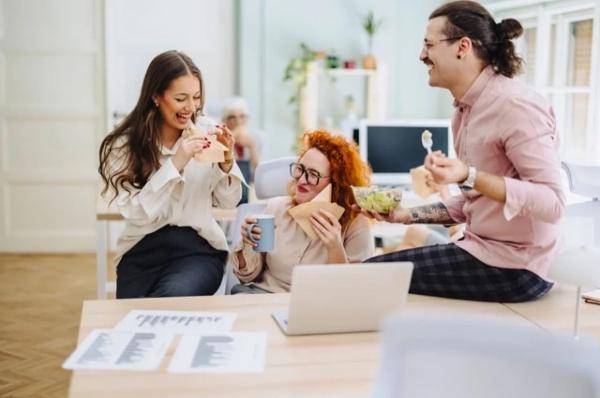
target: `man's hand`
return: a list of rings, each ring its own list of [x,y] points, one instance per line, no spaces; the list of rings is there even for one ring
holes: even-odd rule
[[[427,155],[425,159],[425,168],[431,172],[434,182],[440,184],[462,183],[468,178],[468,166],[458,159],[452,159],[448,158],[440,151],[436,151]]]

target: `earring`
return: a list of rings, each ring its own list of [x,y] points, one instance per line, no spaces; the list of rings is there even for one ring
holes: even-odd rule
[[[155,108],[156,107],[158,107],[158,101],[154,101]]]
[[[458,56],[457,54],[457,59],[461,60],[460,59],[462,58],[460,54]]]

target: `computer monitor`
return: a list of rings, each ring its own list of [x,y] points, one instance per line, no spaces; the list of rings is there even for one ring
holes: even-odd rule
[[[410,185],[410,169],[422,165],[427,152],[422,145],[421,136],[424,130],[428,130],[432,133],[433,141],[432,151],[439,150],[451,157],[455,156],[453,148],[450,119],[425,119],[423,120],[391,120],[383,121],[361,120],[359,128],[358,141],[361,157],[371,165],[373,173],[372,182],[378,185]]]

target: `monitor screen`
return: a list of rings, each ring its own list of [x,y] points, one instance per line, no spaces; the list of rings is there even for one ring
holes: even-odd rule
[[[450,120],[414,120],[375,122],[366,120],[361,122],[358,140],[361,155],[372,167],[374,184],[408,184],[410,169],[422,165],[427,152],[422,143],[421,136],[424,130],[428,130],[432,133],[433,141],[432,150],[440,150],[444,153],[452,155],[450,128]]]

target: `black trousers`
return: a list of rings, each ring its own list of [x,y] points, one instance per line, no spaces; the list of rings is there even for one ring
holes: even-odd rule
[[[450,298],[479,301],[498,302],[523,302],[536,299],[547,293],[554,285],[526,269],[515,269],[501,268],[487,265],[456,245],[452,243],[428,246],[389,253],[368,259],[364,262],[382,262],[411,261],[414,266],[410,287],[410,293]]]
[[[117,298],[167,297],[211,295],[215,293],[219,287],[224,273],[224,267],[227,257],[227,252],[215,249],[193,229],[189,227],[166,226],[154,232],[147,235],[123,256],[117,267]]]

